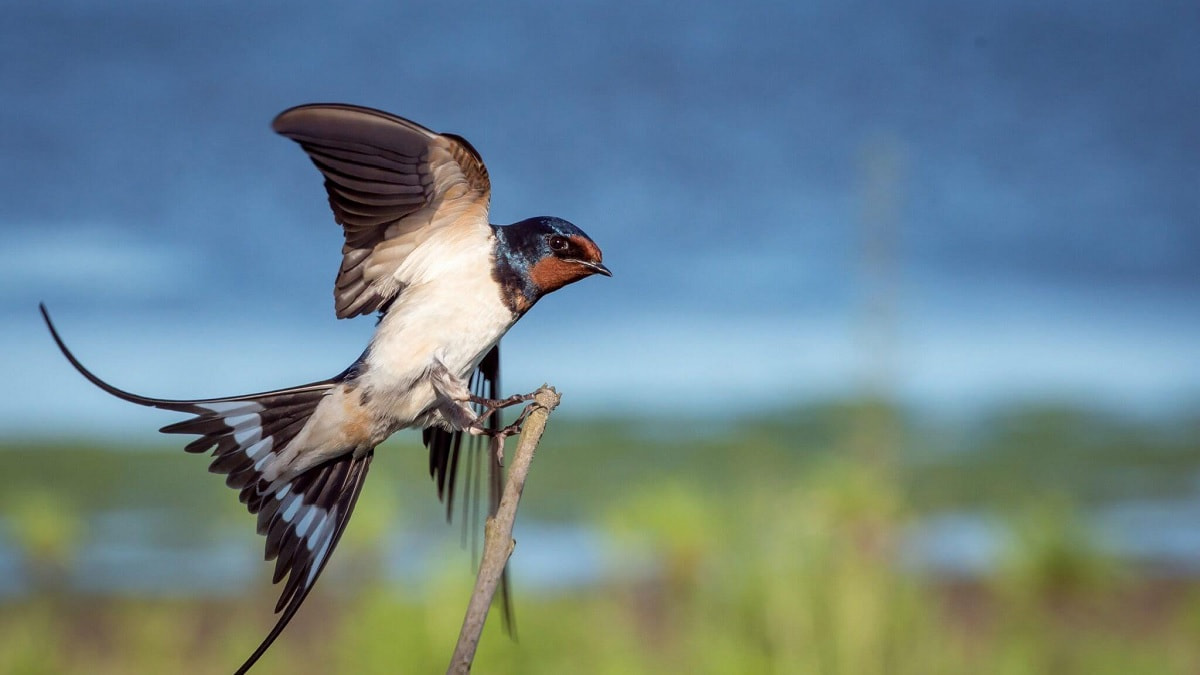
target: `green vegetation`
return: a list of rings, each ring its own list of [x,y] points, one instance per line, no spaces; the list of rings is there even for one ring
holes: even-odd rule
[[[1105,555],[1087,526],[1087,509],[1116,499],[1192,495],[1200,466],[1200,428],[1194,417],[1141,421],[1067,408],[1028,407],[952,424],[916,420],[876,403],[815,406],[722,427],[698,429],[695,422],[553,420],[530,478],[520,517],[592,527],[608,541],[608,579],[583,589],[517,589],[518,642],[509,641],[494,621],[486,632],[474,669],[481,673],[1079,673],[1192,673],[1200,670],[1200,583],[1160,577]],[[62,586],[91,509],[169,508],[180,517],[179,536],[217,536],[232,523],[256,551],[251,522],[217,477],[203,475],[204,459],[175,452],[11,443],[0,452],[0,509],[7,521],[6,540],[37,570],[30,593],[0,603],[0,673],[230,672],[267,631],[274,597],[265,577],[249,592],[202,599],[79,595]],[[255,673],[441,673],[451,652],[472,582],[465,563],[433,564],[439,571],[418,586],[382,582],[380,534],[403,524],[427,525],[441,518],[419,449],[404,442],[384,450],[329,575]],[[949,509],[988,513],[1013,533],[991,573],[979,579],[930,579],[901,563],[902,534],[923,517]]]

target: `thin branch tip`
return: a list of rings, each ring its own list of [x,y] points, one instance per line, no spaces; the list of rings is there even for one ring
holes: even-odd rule
[[[518,505],[530,467],[550,414],[560,404],[561,396],[552,386],[545,384],[535,392],[532,408],[522,427],[498,509],[485,523],[484,549],[474,590],[470,599],[457,644],[447,670],[447,675],[464,675],[470,671],[488,611],[516,542],[512,535]]]

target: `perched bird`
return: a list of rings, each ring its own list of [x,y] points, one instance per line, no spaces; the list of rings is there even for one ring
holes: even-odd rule
[[[243,673],[258,660],[292,618],[317,580],[346,527],[378,444],[402,428],[421,428],[430,454],[430,470],[450,512],[463,435],[500,437],[516,431],[516,426],[500,427],[498,409],[531,399],[531,394],[499,399],[499,339],[544,295],[594,274],[610,276],[599,247],[579,228],[557,217],[535,217],[502,227],[489,224],[490,181],[480,154],[461,136],[435,133],[415,123],[378,110],[342,104],[316,104],[291,108],[274,119],[273,130],[299,143],[323,175],[329,203],[346,236],[333,294],[338,319],[379,312],[378,326],[366,350],[349,368],[331,379],[280,390],[224,398],[179,400],[149,398],[120,390],[88,371],[63,343],[43,306],[41,312],[60,350],[82,375],[109,394],[141,405],[187,413],[191,418],[162,428],[162,432],[200,435],[184,448],[191,453],[212,452],[211,472],[221,473],[256,519],[258,532],[266,536],[266,560],[276,559],[274,583],[288,577],[277,605],[278,622],[238,672]],[[498,497],[499,457],[491,453],[493,508]]]

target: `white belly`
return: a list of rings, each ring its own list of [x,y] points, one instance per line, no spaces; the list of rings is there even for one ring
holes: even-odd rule
[[[428,281],[406,286],[380,323],[370,348],[362,383],[383,408],[377,408],[374,399],[370,406],[377,411],[386,410],[392,431],[416,423],[428,423],[422,417],[438,399],[427,375],[434,364],[439,362],[454,376],[465,379],[514,322],[511,311],[504,305],[491,271],[487,256],[463,246],[460,240],[447,247],[430,247],[428,254],[436,257],[436,273],[427,275]],[[489,240],[486,244],[488,253],[492,244]]]
[[[401,428],[445,422],[436,406],[442,402],[430,379],[430,371],[438,362],[466,388],[466,378],[515,321],[491,275],[491,253],[494,242],[486,225],[475,231],[461,229],[431,238],[410,254],[396,274],[404,286],[377,328],[366,356],[365,368],[358,379],[335,389],[321,402],[303,429],[265,471],[268,480],[298,473],[330,457],[353,450],[373,447]]]

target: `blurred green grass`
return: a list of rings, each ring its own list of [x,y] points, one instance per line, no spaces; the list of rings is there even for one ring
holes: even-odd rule
[[[636,573],[614,574],[595,585],[565,589],[517,589],[518,642],[489,625],[475,663],[479,673],[1130,673],[1200,672],[1200,586],[1190,579],[1164,578],[1105,555],[1085,525],[1086,509],[1122,499],[1194,495],[1200,462],[1200,417],[1141,419],[1063,406],[1021,406],[955,422],[925,420],[875,400],[814,405],[725,424],[653,419],[554,420],[537,456],[520,517],[582,525],[604,535],[612,559],[646,559]],[[81,442],[10,442],[0,449],[0,508],[33,576],[30,592],[0,604],[0,673],[230,672],[268,630],[273,594],[265,579],[249,591],[215,599],[73,594],[62,585],[90,510],[160,507],[194,515],[196,528],[229,521],[251,531],[251,520],[217,477],[203,477],[204,459],[155,448],[104,448]],[[351,583],[323,584],[254,672],[324,673],[442,672],[453,646],[472,581],[465,568],[449,565],[414,589],[386,583],[379,574],[380,534],[402,522],[428,524],[442,519],[420,449],[404,438],[383,448],[343,546],[330,567],[353,570]],[[907,528],[924,517],[948,510],[978,510],[1010,525],[1013,535],[990,573],[975,579],[943,579],[915,574],[900,563],[900,541]]]

